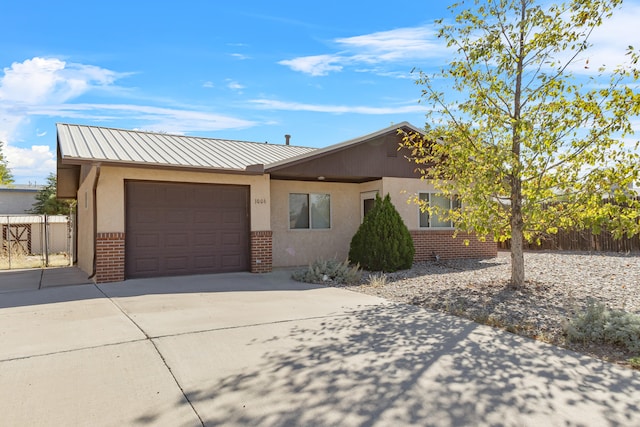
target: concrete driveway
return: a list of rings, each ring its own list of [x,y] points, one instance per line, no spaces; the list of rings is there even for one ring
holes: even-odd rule
[[[373,297],[337,289],[305,285],[289,280],[286,270],[264,275],[246,273],[131,281],[102,285],[80,285],[0,294],[0,416],[2,425],[198,426],[203,425],[262,426],[335,425],[532,426],[547,425],[570,426],[640,425],[640,373],[479,325],[411,306],[392,304]]]

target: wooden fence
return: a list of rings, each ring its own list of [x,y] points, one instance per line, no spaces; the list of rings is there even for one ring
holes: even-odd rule
[[[637,235],[630,238],[614,239],[610,232],[604,231],[599,234],[594,235],[588,230],[559,230],[558,234],[542,240],[540,246],[535,243],[524,243],[524,250],[556,250],[579,251],[625,252],[640,252],[640,236]],[[509,240],[498,243],[498,249],[510,249],[510,241]]]

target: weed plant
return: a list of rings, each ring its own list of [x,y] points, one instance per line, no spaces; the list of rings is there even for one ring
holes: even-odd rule
[[[329,282],[339,284],[355,284],[360,282],[362,272],[359,265],[351,265],[348,260],[341,262],[334,259],[328,260],[317,260],[306,269],[296,271],[292,274],[292,278],[297,281],[320,284]]]

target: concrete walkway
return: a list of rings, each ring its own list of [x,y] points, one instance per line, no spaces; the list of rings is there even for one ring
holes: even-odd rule
[[[88,275],[77,267],[57,267],[55,268],[32,269],[16,270],[0,270],[0,294],[6,292],[13,292],[27,290],[36,290],[50,287],[65,286],[80,284],[89,284],[93,281],[88,279]]]
[[[132,281],[102,285],[84,285],[0,294],[0,412],[3,425],[106,425],[198,426],[202,425],[261,426],[339,425],[514,426],[573,426],[640,425],[640,373],[615,366],[483,326],[411,306],[393,304],[362,294],[292,282],[284,271],[263,275],[245,273]]]

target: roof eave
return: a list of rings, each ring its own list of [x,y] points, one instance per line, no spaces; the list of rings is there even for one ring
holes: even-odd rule
[[[122,167],[149,168],[158,168],[175,170],[196,171],[200,171],[241,174],[254,175],[260,175],[264,174],[264,165],[259,164],[251,165],[247,165],[244,169],[236,168],[225,168],[209,166],[187,165],[181,165],[162,163],[127,161],[112,160],[108,159],[66,157],[62,156],[60,160],[63,165],[90,165],[99,163],[103,166]]]

